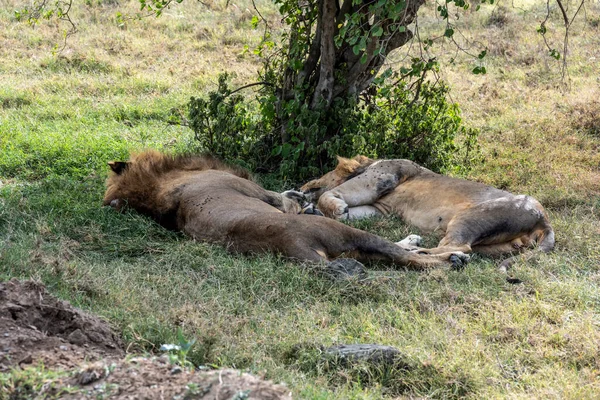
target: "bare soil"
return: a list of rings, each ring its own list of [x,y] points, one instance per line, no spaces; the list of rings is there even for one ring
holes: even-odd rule
[[[106,357],[124,357],[122,341],[112,330],[107,322],[73,307],[68,303],[51,296],[41,284],[31,281],[20,282],[14,279],[0,284],[0,373],[12,366],[21,366],[42,361],[45,366],[71,368],[86,360],[96,360]]]
[[[67,302],[59,300],[48,293],[42,284],[31,281],[20,282],[14,279],[0,284],[0,374],[16,369],[34,368],[41,362],[48,369],[64,370],[69,373],[42,388],[40,392],[31,394],[43,398],[61,393],[61,398],[84,399],[100,398],[123,399],[241,399],[291,399],[290,390],[281,385],[277,385],[245,373],[229,369],[196,371],[170,364],[167,357],[124,357],[123,343],[106,321],[73,307]],[[72,394],[64,395],[66,388]]]
[[[96,362],[81,369],[71,378],[62,383],[57,387],[79,386],[81,390],[76,393],[60,397],[64,399],[95,399],[101,397],[105,398],[124,399],[217,399],[225,400],[236,399],[292,400],[290,390],[284,386],[277,385],[246,373],[230,369],[203,371],[191,371],[171,364],[164,358],[150,358],[140,357],[127,360],[122,360],[112,363],[108,361]]]

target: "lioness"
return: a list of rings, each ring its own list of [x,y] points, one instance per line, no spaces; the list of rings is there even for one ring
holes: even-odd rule
[[[332,260],[344,254],[362,261],[379,260],[417,268],[447,265],[460,267],[469,257],[458,251],[431,256],[413,253],[375,235],[349,227],[336,221],[318,216],[298,214],[300,207],[297,201],[284,195],[266,190],[251,180],[248,172],[240,168],[229,166],[210,156],[176,157],[165,155],[155,151],[148,151],[131,157],[129,162],[109,162],[112,172],[107,181],[103,203],[119,210],[127,206],[152,217],[166,228],[181,230],[196,240],[223,244],[231,251],[243,253],[275,252],[294,259],[317,262]]]
[[[374,160],[360,155],[350,159],[338,157],[338,167],[320,178],[306,183],[301,189],[310,201],[318,201],[318,209],[328,217],[336,219],[359,218],[378,215],[396,215],[425,232],[439,232],[445,235],[434,249],[415,249],[418,253],[437,254],[458,251],[466,253],[473,251],[491,255],[498,255],[530,247],[537,241],[539,250],[549,252],[554,248],[555,238],[546,213],[540,203],[530,196],[516,195],[479,183],[445,176],[435,173],[409,160]],[[515,261],[511,257],[500,265],[504,269]]]

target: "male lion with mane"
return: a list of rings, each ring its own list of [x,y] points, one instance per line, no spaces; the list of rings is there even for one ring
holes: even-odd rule
[[[241,168],[230,166],[210,156],[169,156],[153,150],[132,156],[128,162],[109,162],[113,172],[107,180],[103,203],[121,211],[126,206],[151,217],[167,228],[182,231],[197,240],[225,245],[231,251],[241,253],[279,253],[286,257],[303,261],[328,262],[343,255],[362,261],[378,260],[419,269],[444,265],[459,267],[468,261],[468,256],[460,252],[453,252],[430,255],[416,254],[380,237],[319,216],[299,214],[300,206],[294,196],[301,193],[281,194],[266,190],[251,180],[249,172]]]
[[[424,254],[437,254],[458,251],[466,253],[475,252],[495,256],[531,247],[537,242],[539,251],[548,252],[554,248],[555,237],[546,212],[539,202],[529,196],[517,195],[479,183],[437,174],[409,160],[375,160],[359,155],[351,159],[338,157],[338,167],[320,178],[306,183],[301,189],[310,201],[317,202],[318,209],[328,217],[341,220],[380,215],[396,215],[425,232],[439,232],[445,235],[434,249],[416,248],[412,251]],[[512,257],[501,263],[500,267],[504,270],[516,260]]]

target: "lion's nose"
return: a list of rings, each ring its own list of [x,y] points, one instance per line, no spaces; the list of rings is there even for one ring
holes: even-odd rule
[[[115,199],[110,202],[110,206],[114,208],[118,208],[119,206],[119,200],[117,199]]]

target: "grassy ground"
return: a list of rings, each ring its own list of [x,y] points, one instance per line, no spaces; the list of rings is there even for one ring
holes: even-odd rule
[[[440,72],[453,88],[452,98],[461,104],[467,123],[482,129],[481,144],[486,161],[470,172],[470,178],[537,197],[548,208],[557,236],[557,251],[529,262],[516,264],[514,272],[525,284],[507,285],[492,260],[477,257],[464,272],[436,270],[425,273],[386,270],[378,266],[368,282],[335,285],[277,257],[234,258],[219,247],[195,243],[178,234],[168,232],[134,213],[119,215],[100,206],[107,161],[126,157],[129,151],[147,147],[177,150],[194,146],[188,129],[165,123],[189,98],[215,86],[217,72],[234,71],[240,83],[252,80],[259,61],[243,48],[256,42],[261,32],[250,30],[251,3],[191,3],[169,10],[161,19],[128,20],[121,26],[115,17],[117,11],[136,11],[136,3],[91,2],[75,9],[80,31],[59,55],[52,55],[52,47],[61,40],[61,28],[45,22],[33,29],[14,21],[11,10],[19,6],[15,0],[1,0],[0,15],[0,278],[39,278],[59,297],[106,317],[122,332],[131,350],[151,351],[174,341],[177,326],[198,339],[191,358],[196,363],[242,368],[288,384],[299,398],[380,398],[382,394],[447,398],[595,398],[600,388],[600,267],[600,104],[598,100],[600,45],[598,4],[588,5],[585,28],[581,23],[572,31],[570,61],[571,91],[561,91],[556,64],[547,55],[534,29],[543,17],[543,7],[528,4],[476,13],[461,19],[461,33],[489,42],[488,75],[469,75],[473,61],[463,56]],[[330,370],[318,363],[311,345],[338,343],[378,343],[397,346],[415,368],[385,376]],[[395,240],[412,231],[396,220],[364,222],[358,225]],[[422,10],[423,33],[436,24],[430,10]],[[278,20],[271,5],[259,4],[275,25]],[[296,351],[299,342],[309,351]]]

